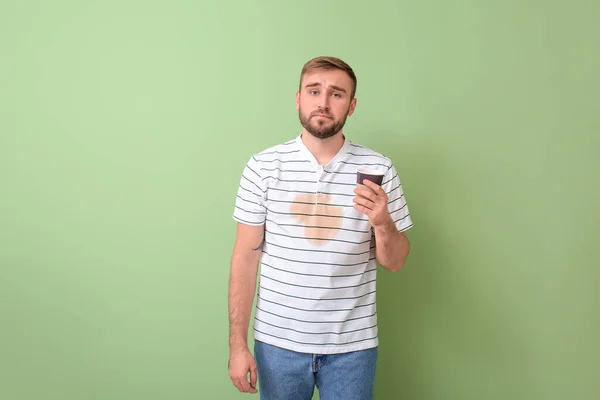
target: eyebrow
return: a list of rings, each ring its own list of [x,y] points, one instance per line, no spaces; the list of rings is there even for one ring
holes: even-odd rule
[[[305,88],[309,88],[316,87],[320,86],[320,83],[317,82],[317,83],[306,84],[305,87]]]
[[[346,93],[346,90],[340,87],[333,85],[329,87],[333,88],[332,89],[343,92],[344,93]]]
[[[331,85],[330,88],[345,93],[347,93],[347,91],[339,86]],[[312,83],[308,84],[305,85],[305,88],[310,88],[317,87],[321,86],[321,84],[317,82],[316,83]]]

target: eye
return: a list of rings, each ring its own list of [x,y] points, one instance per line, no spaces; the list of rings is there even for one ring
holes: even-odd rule
[[[332,96],[335,97],[341,97],[341,94],[337,93],[333,93]]]
[[[319,92],[315,90],[311,90],[309,93],[312,95],[317,95],[318,93]]]

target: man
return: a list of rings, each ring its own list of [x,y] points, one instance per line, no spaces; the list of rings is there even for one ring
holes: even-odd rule
[[[342,131],[346,118],[355,112],[356,75],[343,60],[331,57],[318,57],[308,62],[302,70],[296,104],[303,130],[295,139],[263,151],[251,157],[243,171],[233,216],[238,224],[231,264],[229,291],[230,343],[229,374],[232,382],[241,392],[256,393],[257,379],[260,384],[261,400],[311,399],[316,385],[323,400],[372,399],[378,345],[375,295],[377,262],[394,273],[403,267],[409,252],[409,242],[403,232],[412,226],[399,178],[391,161],[380,154],[348,140]],[[260,258],[261,270],[254,324],[254,359],[246,342]],[[357,168],[365,166],[385,172],[381,186],[366,180],[357,185]]]

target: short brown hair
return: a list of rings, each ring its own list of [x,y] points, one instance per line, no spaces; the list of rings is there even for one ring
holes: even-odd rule
[[[300,80],[300,86],[299,90],[301,90],[302,79],[306,73],[321,69],[326,70],[341,70],[347,73],[351,79],[353,83],[351,98],[354,98],[356,91],[357,83],[357,79],[355,74],[351,67],[347,63],[340,59],[335,57],[324,56],[320,56],[312,59],[306,63],[302,69]]]

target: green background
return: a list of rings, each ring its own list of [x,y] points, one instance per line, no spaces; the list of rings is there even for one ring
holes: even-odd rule
[[[376,399],[600,399],[599,370],[599,241],[600,59],[600,4],[596,1],[235,1],[3,1],[0,5],[0,394],[1,400],[50,399],[73,400],[231,399],[251,398],[237,393],[227,376],[227,284],[235,227],[231,215],[242,168],[252,153],[295,137],[300,130],[294,103],[300,69],[309,58],[330,54],[347,60],[359,76],[357,113],[348,120],[345,132],[352,140],[384,153],[394,161],[402,179],[415,227],[409,233],[413,249],[405,269],[396,275],[379,270],[378,305],[381,344],[376,383]]]

